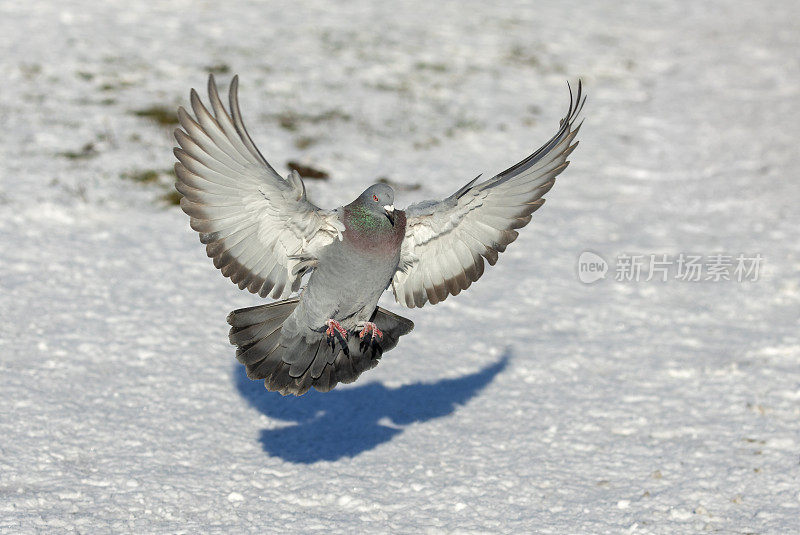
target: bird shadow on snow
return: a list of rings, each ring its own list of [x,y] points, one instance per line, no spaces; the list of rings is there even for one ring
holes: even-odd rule
[[[263,381],[253,381],[246,377],[244,368],[238,365],[234,375],[236,386],[239,392],[251,405],[268,417],[295,423],[275,429],[261,430],[260,442],[265,452],[290,462],[308,464],[320,461],[334,461],[344,457],[353,457],[390,440],[404,430],[403,426],[449,415],[480,392],[507,366],[510,355],[507,351],[498,361],[474,373],[451,379],[444,379],[431,383],[416,383],[391,389],[375,382],[350,388],[338,388],[325,394],[312,390],[300,397],[285,397],[265,390]]]

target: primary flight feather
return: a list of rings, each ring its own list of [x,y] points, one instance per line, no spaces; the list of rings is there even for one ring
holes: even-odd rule
[[[295,171],[283,179],[259,152],[244,126],[238,102],[238,76],[233,78],[229,92],[229,111],[224,108],[212,75],[208,83],[210,110],[193,89],[189,95],[193,116],[182,107],[177,110],[181,128],[176,129],[176,189],[182,194],[181,205],[217,268],[242,289],[281,301],[230,312],[230,340],[251,379],[264,379],[267,389],[300,396],[312,387],[327,392],[340,382],[351,383],[414,327],[411,321],[377,306],[379,297],[390,285],[398,302],[407,308],[437,303],[464,290],[484,273],[484,259],[492,264],[531,219],[531,214],[544,203],[543,195],[553,186],[555,178],[567,167],[580,125],[575,123],[585,101],[580,81],[574,97],[570,88],[570,106],[555,135],[531,155],[491,179],[479,183],[474,179],[445,200],[416,202],[403,211],[394,208],[394,191],[386,184],[373,184],[351,203],[332,210],[323,210],[307,200],[303,180]],[[304,274],[311,274],[299,297],[285,299],[299,290]]]

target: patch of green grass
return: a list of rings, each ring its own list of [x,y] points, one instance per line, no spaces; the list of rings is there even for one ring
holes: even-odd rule
[[[285,129],[291,131],[297,130],[298,126],[298,117],[294,114],[290,112],[283,112],[277,115],[277,119],[280,126]]]
[[[182,196],[177,190],[172,189],[167,191],[158,197],[158,200],[170,206],[176,206],[180,205],[180,201]]]
[[[162,174],[155,170],[141,170],[131,172],[123,173],[122,178],[143,184],[148,184],[158,182],[161,175]]]
[[[162,126],[174,126],[178,124],[177,112],[173,109],[158,105],[154,105],[149,107],[133,111],[132,113],[137,116],[149,119]]]
[[[398,81],[380,80],[374,83],[367,83],[366,86],[379,91],[390,92],[396,92],[400,94],[407,95],[411,93],[412,88],[411,83],[407,80],[403,79]]]
[[[291,170],[296,171],[300,174],[302,178],[309,179],[325,180],[329,178],[329,173],[323,170],[318,169],[311,166],[302,164],[295,161],[290,161],[286,164]]]
[[[68,151],[60,153],[61,156],[72,160],[77,160],[91,158],[97,155],[99,153],[96,149],[95,144],[90,142],[84,145],[80,150],[76,151]]]
[[[337,110],[330,110],[317,115],[307,116],[307,121],[314,123],[318,123],[339,120],[346,122],[351,120],[351,116],[344,112]]]
[[[174,185],[176,178],[174,169],[159,170],[155,169],[145,169],[141,170],[135,170],[123,173],[120,178],[142,185],[149,188],[154,188],[160,192],[154,200],[159,204],[165,204],[169,206],[178,205],[182,196],[174,189]]]
[[[351,116],[339,110],[328,110],[318,114],[303,114],[291,111],[287,111],[279,113],[274,116],[277,120],[280,126],[285,129],[291,131],[296,131],[302,123],[316,124],[334,121],[351,121]]]
[[[415,191],[421,189],[422,185],[418,183],[405,183],[397,182],[388,178],[384,176],[377,179],[377,182],[389,185],[396,191]]]
[[[212,65],[206,66],[205,69],[210,73],[217,75],[228,74],[231,70],[230,66],[224,63],[217,63]]]
[[[521,118],[522,124],[529,127],[536,125],[537,121],[535,116],[541,115],[541,109],[539,106],[531,104],[532,105],[528,105],[526,110],[527,114]]]
[[[316,138],[309,136],[300,136],[294,139],[294,145],[299,149],[305,149],[316,143],[318,141]]]
[[[415,63],[416,70],[425,70],[437,72],[446,72],[448,68],[446,64],[438,62],[431,62],[422,61]]]
[[[533,67],[539,67],[541,64],[540,59],[530,51],[520,45],[516,45],[511,48],[506,57],[507,61],[514,63],[521,64]]]
[[[24,63],[19,65],[19,69],[25,78],[30,80],[38,76],[42,71],[41,65],[34,63],[26,64],[28,63]]]
[[[553,73],[564,73],[565,69],[564,65],[560,64],[552,54],[548,52],[546,48],[542,46],[535,46],[536,50],[533,50],[529,47],[518,44],[512,47],[506,55],[505,60],[508,63],[531,67],[541,71]]]
[[[463,117],[459,117],[452,126],[445,131],[445,135],[450,138],[455,136],[459,132],[471,130],[472,131],[479,131],[485,128],[485,125],[479,121],[475,119]]]
[[[99,90],[104,92],[120,90],[126,88],[134,86],[133,82],[124,80],[117,80],[113,82],[105,82],[99,86]]]
[[[418,140],[413,142],[413,146],[415,150],[419,150],[426,149],[440,145],[441,141],[435,136],[431,136],[422,140]]]

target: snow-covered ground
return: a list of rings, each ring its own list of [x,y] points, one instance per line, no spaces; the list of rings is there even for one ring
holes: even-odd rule
[[[800,3],[646,2],[612,4],[575,2],[296,2],[288,4],[246,2],[14,2],[0,1],[0,123],[0,533],[104,532],[691,533],[795,533],[800,531],[800,334],[799,150]],[[227,341],[227,311],[260,302],[216,273],[182,212],[158,199],[168,190],[173,128],[134,113],[186,104],[190,87],[202,88],[211,69],[223,85],[239,73],[244,117],[258,145],[281,172],[291,159],[330,172],[329,181],[306,181],[314,201],[330,208],[350,199],[381,175],[419,189],[399,192],[397,205],[448,194],[480,172],[497,173],[551,136],[567,106],[566,80],[582,78],[589,95],[579,149],[531,225],[475,286],[435,307],[402,311],[387,295],[383,305],[414,319],[417,328],[370,373],[329,393],[286,399],[245,378]],[[758,281],[687,282],[670,275],[668,281],[615,282],[616,258],[621,255],[762,255]],[[606,278],[588,286],[577,279],[578,256],[589,249],[610,263]]]

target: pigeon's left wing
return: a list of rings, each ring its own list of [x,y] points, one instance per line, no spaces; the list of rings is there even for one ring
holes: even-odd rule
[[[320,251],[342,235],[344,228],[337,211],[323,210],[307,200],[302,178],[295,172],[283,180],[263,157],[246,131],[239,108],[237,95],[238,77],[234,77],[230,87],[230,113],[223,107],[212,75],[207,86],[213,114],[203,105],[195,90],[191,91],[191,104],[195,119],[180,107],[177,115],[182,128],[174,132],[180,148],[176,148],[176,189],[182,194],[181,207],[191,218],[191,227],[200,233],[200,238],[217,268],[240,287],[265,297],[282,298],[299,289],[303,274],[313,268]]]
[[[493,266],[499,255],[518,235],[515,229],[525,226],[531,219],[531,214],[544,203],[543,195],[553,186],[555,177],[568,166],[567,158],[578,144],[573,142],[580,127],[575,122],[585,101],[579,81],[576,97],[570,92],[570,106],[567,114],[561,121],[559,130],[549,141],[527,158],[485,182],[475,184],[477,178],[446,199],[439,201],[426,201],[409,206],[406,211],[407,227],[401,251],[401,264],[392,281],[392,287],[398,303],[410,308],[423,306],[427,302],[435,304],[467,288],[484,273],[484,258]]]

